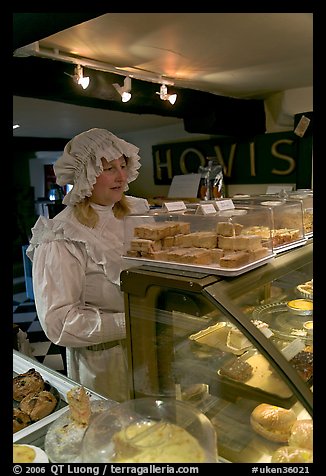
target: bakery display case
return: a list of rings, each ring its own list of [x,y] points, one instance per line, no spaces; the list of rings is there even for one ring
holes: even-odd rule
[[[263,413],[260,406],[265,405],[272,410],[265,413],[284,412],[284,417],[303,425],[312,425],[313,409],[313,287],[312,239],[305,244],[281,253],[263,265],[236,276],[212,274],[209,268],[200,272],[168,266],[164,268],[152,261],[126,269],[121,273],[121,286],[125,299],[128,356],[130,372],[131,398],[167,396],[190,403],[206,414],[216,429],[218,444],[218,454],[221,461],[238,462],[285,462],[284,453],[290,462],[308,462],[312,460],[311,437],[297,449],[297,461],[292,460],[290,444],[295,438],[290,432],[285,436],[277,431],[260,433],[255,418],[257,413]],[[268,425],[264,416],[262,425]]]
[[[209,215],[196,214],[195,210],[169,213],[161,210],[142,215],[136,215],[125,217],[125,232],[124,257],[128,265],[149,264],[155,262],[155,266],[181,270],[199,272],[208,270],[213,274],[229,276],[236,276],[262,265],[274,258],[271,233],[272,221],[272,216],[268,208],[249,206],[245,206],[235,210],[227,210]],[[267,233],[263,236],[256,234],[253,230],[258,223]]]
[[[300,189],[302,190],[291,191],[287,192],[287,200],[293,200],[300,201],[302,205],[303,215],[303,219],[304,233],[306,237],[312,237],[313,233],[313,190],[309,189]]]
[[[295,247],[303,245],[308,237],[305,230],[312,226],[308,224],[308,220],[312,222],[312,211],[308,217],[308,212],[306,212],[307,218],[304,219],[304,206],[303,201],[293,197],[289,199],[280,195],[267,194],[265,195],[257,195],[238,197],[233,197],[233,202],[238,205],[242,204],[253,205],[269,208],[272,218],[272,226],[271,233],[272,235],[273,249],[276,253],[286,251]],[[250,231],[264,236],[270,232],[259,224]],[[306,229],[304,226],[304,221],[307,223]],[[313,236],[309,234],[309,239]]]

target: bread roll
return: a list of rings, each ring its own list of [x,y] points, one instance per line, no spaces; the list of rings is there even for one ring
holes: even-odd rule
[[[28,414],[24,412],[18,408],[13,408],[13,433],[14,433],[28,426],[32,422]]]
[[[20,401],[30,393],[33,392],[38,392],[43,390],[45,383],[42,377],[39,372],[37,372],[34,368],[27,370],[27,372],[20,374],[13,378],[13,400]]]
[[[288,442],[289,446],[297,446],[301,448],[304,448],[312,450],[313,448],[313,421],[308,419],[298,420],[292,425],[291,432]]]
[[[258,434],[271,441],[278,442],[288,442],[291,433],[291,429],[296,420],[296,416],[293,410],[263,403],[257,406],[252,412],[250,418],[250,422],[253,430]]]
[[[20,409],[29,415],[32,421],[37,421],[43,418],[51,413],[55,408],[57,404],[57,400],[55,396],[51,392],[43,390],[44,391],[31,393],[26,396],[20,403]]]
[[[277,449],[272,455],[271,462],[274,463],[313,463],[313,454],[312,450],[307,449],[294,446],[284,446]]]

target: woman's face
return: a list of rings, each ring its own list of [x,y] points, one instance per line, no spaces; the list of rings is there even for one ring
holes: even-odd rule
[[[102,158],[103,172],[98,176],[92,192],[91,201],[100,205],[113,205],[121,199],[127,180],[127,165],[125,157],[121,156],[120,158],[109,162]]]

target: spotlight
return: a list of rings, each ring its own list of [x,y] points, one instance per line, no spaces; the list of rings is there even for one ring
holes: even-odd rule
[[[122,103],[123,102],[128,102],[131,98],[131,92],[130,94],[131,88],[131,79],[128,75],[124,80],[124,85],[122,88],[119,84],[115,83],[114,82],[113,86],[121,96]]]
[[[167,86],[164,84],[162,84],[159,92],[156,92],[156,94],[159,94],[161,100],[168,100],[172,105],[176,102],[177,96],[177,94],[168,94],[167,91]]]
[[[85,89],[89,86],[90,80],[90,78],[88,77],[84,77],[83,74],[83,67],[82,69],[81,65],[77,65],[75,69],[75,79],[78,85],[79,84],[84,89]]]
[[[84,77],[83,74],[83,69],[81,65],[78,65],[75,67],[74,74],[75,75],[71,75],[65,72],[63,73],[73,78],[75,82],[79,85],[84,89],[85,89],[89,86],[90,80],[90,78],[88,77]]]

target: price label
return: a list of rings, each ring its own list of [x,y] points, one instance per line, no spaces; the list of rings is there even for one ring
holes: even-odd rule
[[[289,361],[296,355],[305,348],[305,344],[302,340],[298,338],[293,341],[281,350],[285,358]]]
[[[186,210],[186,206],[184,202],[182,201],[179,201],[175,202],[165,202],[163,208],[170,212],[176,211],[185,210]]]
[[[235,207],[233,202],[231,199],[228,199],[224,200],[218,200],[215,202],[216,204],[217,209],[221,211],[221,210],[225,210],[234,209]]]
[[[212,203],[208,204],[203,204],[198,206],[196,210],[196,214],[208,215],[209,214],[216,214],[216,209]]]

